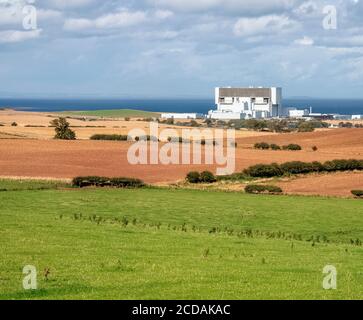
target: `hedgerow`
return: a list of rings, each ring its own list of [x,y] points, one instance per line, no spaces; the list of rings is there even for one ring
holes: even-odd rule
[[[126,141],[128,140],[128,136],[126,135],[108,134],[96,134],[92,136],[91,135],[90,140],[101,140],[118,141]]]
[[[197,183],[213,183],[217,181],[217,180],[213,173],[212,173],[208,171],[204,171],[201,173],[194,171],[193,172],[189,172],[186,177],[186,180],[190,183],[196,184]]]
[[[256,143],[254,146],[255,149],[268,150],[270,147],[271,146],[267,143],[263,142],[259,143]]]
[[[266,178],[282,176],[286,174],[305,174],[317,172],[329,172],[346,171],[363,170],[363,160],[349,159],[351,160],[336,160],[328,161],[324,163],[316,162],[299,162],[301,161],[287,162],[279,165],[275,163],[271,164],[258,164],[250,167],[244,170],[244,174],[254,177]]]
[[[301,151],[302,149],[302,147],[300,145],[296,144],[291,144],[281,147],[284,149],[282,150],[295,151]]]
[[[355,196],[359,198],[363,198],[363,190],[352,190],[351,193]]]
[[[273,194],[280,194],[284,191],[279,187],[271,185],[248,185],[245,187],[245,191],[246,193],[255,194],[260,194],[264,193]]]
[[[72,182],[72,185],[80,188],[92,186],[95,187],[105,187],[128,188],[140,188],[145,186],[144,182],[141,179],[127,178],[122,177],[118,178],[101,177],[95,176],[89,176],[87,177],[75,177]]]

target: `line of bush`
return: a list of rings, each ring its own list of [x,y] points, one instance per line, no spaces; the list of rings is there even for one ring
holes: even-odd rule
[[[149,135],[145,135],[147,136],[139,136],[141,137],[137,136],[135,137],[135,141],[148,141],[159,142],[159,139],[157,137]]]
[[[359,198],[363,198],[363,190],[352,190],[351,192],[355,197]]]
[[[217,180],[213,173],[212,173],[208,171],[204,171],[200,173],[195,171],[191,172],[189,172],[186,177],[186,180],[190,183],[196,184],[197,183],[213,183],[217,181]]]
[[[169,142],[176,143],[183,143],[188,144],[192,142],[188,139],[183,139],[183,137],[168,137],[167,141]]]
[[[90,140],[98,140],[115,141],[126,141],[128,140],[128,136],[126,135],[108,134],[95,134],[90,137]]]
[[[127,178],[122,177],[118,178],[113,178],[93,176],[86,177],[75,177],[72,182],[72,186],[81,188],[86,187],[106,187],[127,188],[140,188],[145,186],[145,184],[141,179]]]
[[[282,176],[286,174],[305,174],[317,172],[329,172],[346,171],[363,170],[363,160],[349,159],[351,160],[336,160],[328,161],[324,163],[316,162],[303,162],[297,161],[291,162],[287,162],[280,165],[276,163],[270,164],[260,164],[252,166],[244,170],[244,173],[252,177],[258,177],[265,178]]]
[[[254,146],[255,149],[265,150],[269,150],[269,149],[277,151],[278,150],[299,151],[303,150],[302,149],[302,147],[300,145],[296,144],[290,144],[282,147],[276,144],[269,144],[265,142],[260,142],[262,143],[256,143]]]
[[[247,185],[245,188],[245,192],[251,194],[281,194],[283,191],[280,187],[271,185]]]
[[[282,147],[283,150],[294,151],[301,151],[302,149],[303,148],[299,145],[297,144],[290,144]]]

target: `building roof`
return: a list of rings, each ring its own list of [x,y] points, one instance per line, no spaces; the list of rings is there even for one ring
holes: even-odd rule
[[[271,98],[272,93],[271,92],[271,88],[219,88],[219,93],[220,97],[254,97]]]

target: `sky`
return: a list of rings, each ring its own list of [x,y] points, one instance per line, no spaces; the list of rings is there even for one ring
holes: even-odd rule
[[[214,87],[229,86],[281,86],[285,97],[363,98],[363,0],[319,0],[313,1],[293,0],[65,0],[0,0],[0,97],[34,97],[165,98],[213,98]]]

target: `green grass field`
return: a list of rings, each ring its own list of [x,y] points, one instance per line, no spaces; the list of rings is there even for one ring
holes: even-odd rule
[[[127,109],[118,109],[114,110],[102,110],[84,111],[64,112],[64,114],[72,116],[91,116],[100,117],[119,118],[123,118],[128,117],[133,118],[144,117],[142,118],[153,117],[160,117],[160,113],[151,112],[135,110]]]
[[[361,299],[363,295],[363,248],[360,243],[363,238],[363,202],[359,200],[311,197],[259,196],[211,191],[158,189],[119,190],[115,189],[62,189],[30,190],[0,192],[1,257],[0,262],[0,299]],[[22,268],[26,265],[35,265],[38,270],[38,290],[28,292],[22,289]],[[327,291],[322,288],[323,268],[327,265],[334,265],[338,271],[338,290]],[[49,279],[45,279],[42,271],[47,268],[51,269]]]
[[[35,190],[57,189],[60,188],[70,186],[66,182],[46,180],[20,180],[22,179],[16,180],[0,179],[0,192],[9,191]]]

